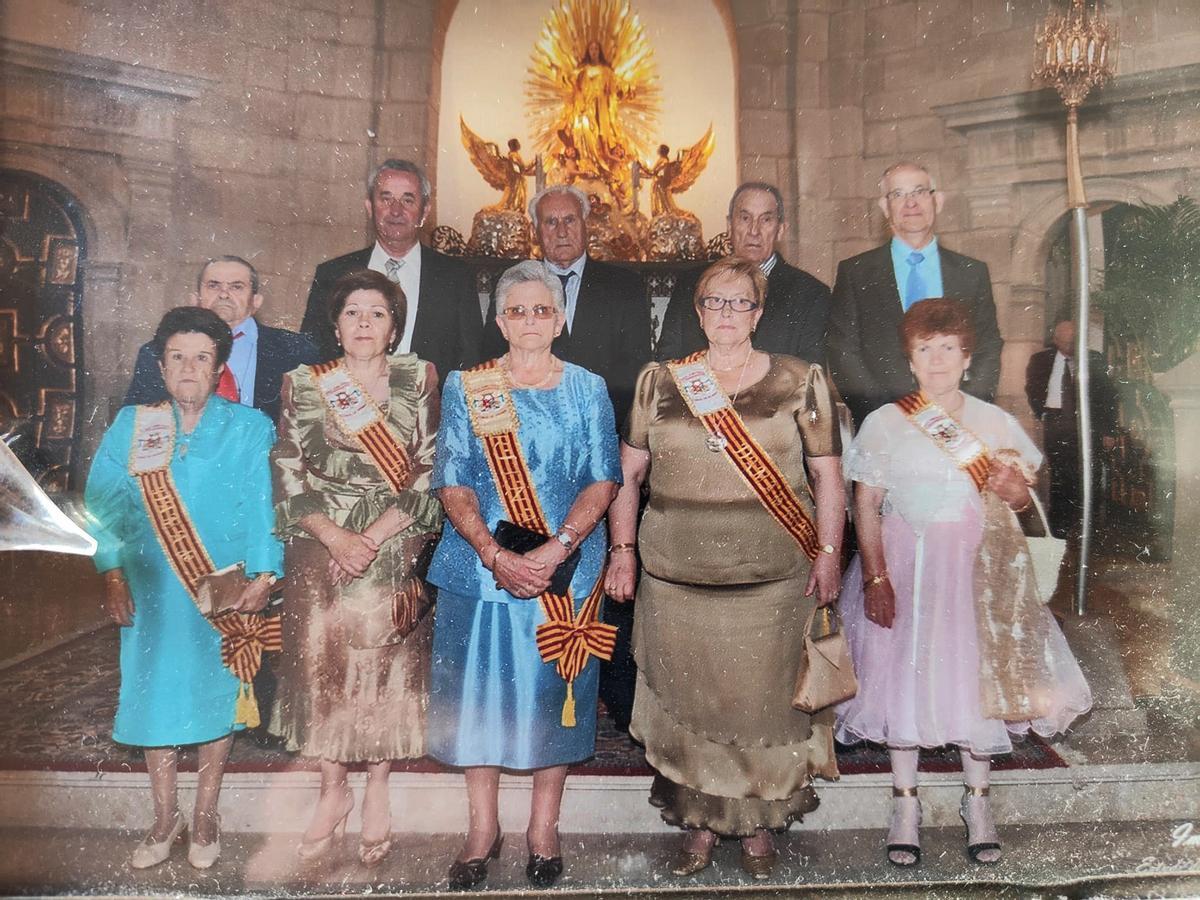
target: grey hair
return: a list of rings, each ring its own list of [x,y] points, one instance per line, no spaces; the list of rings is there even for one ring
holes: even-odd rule
[[[373,197],[382,173],[386,171],[393,171],[404,172],[412,175],[418,179],[421,193],[422,207],[427,206],[432,194],[431,184],[423,169],[417,164],[408,160],[389,158],[374,169],[367,183],[367,198]]]
[[[236,263],[246,267],[250,274],[252,294],[256,295],[260,293],[260,277],[255,267],[248,261],[240,256],[232,255],[222,255],[207,259],[203,264],[197,275],[197,293],[201,290],[206,270],[213,264],[224,262]]]
[[[564,184],[556,184],[544,188],[533,196],[528,204],[528,214],[536,230],[539,226],[537,207],[542,199],[550,195],[564,194],[574,197],[580,206],[582,219],[586,222],[591,210],[591,204],[586,194],[575,186]]]
[[[930,171],[923,164],[908,160],[902,160],[888,166],[881,175],[878,182],[878,187],[881,198],[885,195],[884,186],[891,175],[898,170],[911,168],[923,173],[929,178],[930,188],[936,190],[936,180]]]
[[[500,315],[505,308],[508,295],[518,285],[529,283],[540,283],[548,290],[558,311],[565,314],[566,304],[563,286],[559,278],[548,270],[542,262],[535,260],[525,260],[505,270],[498,280],[495,288],[496,306],[496,314]]]
[[[742,194],[751,190],[760,190],[768,193],[774,198],[776,205],[777,218],[781,223],[785,221],[784,200],[779,188],[767,182],[754,181],[743,183],[735,190],[729,202],[728,218],[731,223],[737,200]]]

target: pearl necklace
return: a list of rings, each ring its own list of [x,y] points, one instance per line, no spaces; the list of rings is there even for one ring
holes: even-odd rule
[[[554,377],[558,371],[554,358],[552,356],[550,366],[548,372],[543,378],[536,382],[523,382],[517,379],[511,367],[511,363],[507,353],[504,358],[503,367],[510,381],[515,388],[534,389],[540,388],[546,386]]]

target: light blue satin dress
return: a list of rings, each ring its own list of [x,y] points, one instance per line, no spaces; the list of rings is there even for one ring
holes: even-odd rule
[[[100,572],[120,566],[127,578],[135,607],[132,627],[121,627],[120,667],[121,677],[113,739],[124,744],[152,747],[205,743],[234,731],[235,703],[239,682],[221,662],[219,633],[199,611],[168,562],[148,518],[137,481],[127,471],[136,407],[123,407],[104,436],[89,473],[84,495],[98,549],[94,562]],[[271,572],[282,577],[283,547],[275,536],[269,456],[276,432],[264,413],[212,396],[190,435],[177,430],[171,475],[202,542],[217,570],[243,560],[247,573]]]
[[[454,766],[497,766],[524,771],[588,759],[594,752],[599,661],[593,656],[573,684],[577,725],[567,728],[560,724],[567,686],[552,663],[543,663],[536,648],[535,628],[546,620],[537,599],[517,599],[495,586],[492,574],[447,520],[427,579],[440,588],[435,623],[427,744],[430,755]],[[622,481],[612,406],[601,377],[567,362],[559,385],[552,389],[516,389],[512,396],[520,420],[519,437],[549,528],[557,531],[581,490],[600,481]],[[471,430],[460,373],[454,371],[446,380],[433,481],[434,489],[450,486],[469,487],[479,499],[480,513],[491,531],[506,515],[477,437]],[[601,574],[608,536],[602,521],[582,544],[580,562],[571,582],[577,612]]]

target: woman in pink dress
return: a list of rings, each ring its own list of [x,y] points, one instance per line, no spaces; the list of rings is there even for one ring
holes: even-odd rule
[[[917,770],[919,749],[954,744],[961,749],[965,788],[960,812],[967,829],[967,852],[973,863],[995,864],[1001,854],[987,796],[991,754],[1011,752],[1010,734],[1061,732],[1091,707],[1091,693],[1061,631],[1037,595],[1029,554],[1017,517],[1033,504],[1028,485],[1042,456],[1009,413],[959,391],[975,338],[966,308],[956,300],[931,299],[916,304],[905,314],[900,331],[919,391],[868,415],[842,463],[849,478],[856,482],[854,506],[859,552],[845,575],[841,607],[860,686],[858,694],[837,708],[837,738],[845,743],[867,740],[888,745],[893,772],[893,807],[887,847],[889,862],[908,867],[920,862]]]

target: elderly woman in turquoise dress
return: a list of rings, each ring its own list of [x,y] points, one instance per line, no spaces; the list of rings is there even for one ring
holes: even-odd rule
[[[446,381],[433,480],[449,518],[428,576],[440,589],[435,621],[428,738],[429,753],[443,762],[465,768],[470,810],[466,843],[448,872],[451,887],[470,890],[485,881],[488,862],[499,854],[498,787],[501,769],[533,772],[526,875],[535,887],[549,887],[563,871],[557,826],[568,764],[588,758],[594,751],[599,660],[610,655],[614,629],[598,622],[606,533],[601,521],[621,479],[613,412],[602,378],[554,357],[550,346],[565,324],[562,284],[539,263],[530,260],[508,269],[496,287],[497,323],[510,348],[504,356],[467,372],[453,372]],[[552,582],[562,563],[578,551],[569,591]],[[529,530],[526,549],[503,536],[508,522]]]
[[[170,402],[123,408],[102,439],[88,478],[85,497],[98,547],[94,563],[105,579],[105,610],[121,627],[121,680],[113,737],[117,742],[144,747],[155,811],[155,825],[133,853],[131,866],[143,869],[165,861],[187,822],[177,806],[176,785],[178,746],[198,744],[199,776],[187,859],[197,869],[212,866],[220,852],[218,803],[223,771],[234,731],[255,722],[249,689],[221,660],[222,635],[215,622],[202,615],[194,599],[197,576],[241,563],[250,579],[234,600],[233,611],[252,614],[265,607],[272,583],[282,572],[282,546],[273,533],[274,516],[268,458],[275,434],[265,414],[212,395],[233,345],[230,329],[214,312],[194,307],[171,309],[158,326],[154,340]],[[177,522],[193,535],[173,533],[164,509],[180,512]]]

